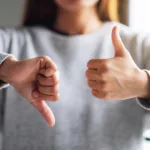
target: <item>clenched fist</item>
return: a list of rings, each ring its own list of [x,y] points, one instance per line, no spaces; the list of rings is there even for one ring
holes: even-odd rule
[[[150,88],[150,84],[148,76],[145,71],[142,70],[136,65],[127,49],[125,47],[119,35],[117,27],[114,27],[112,33],[112,41],[114,48],[115,54],[114,58],[106,59],[94,59],[89,61],[87,65],[88,66],[88,70],[86,72],[86,76],[88,80],[88,84],[91,89],[92,89],[92,93],[95,97],[107,100],[120,100],[132,98],[137,97],[146,97],[150,96],[149,94]]]
[[[58,88],[58,84],[59,80],[57,74],[57,68],[53,61],[48,57],[46,56],[42,56],[44,57],[39,57],[20,61],[16,59],[13,57],[9,57],[1,64],[0,69],[0,79],[8,83],[13,86],[16,90],[18,92],[34,106],[41,114],[46,120],[51,127],[55,124],[55,118],[51,110],[48,106],[45,101],[56,101],[59,97]]]

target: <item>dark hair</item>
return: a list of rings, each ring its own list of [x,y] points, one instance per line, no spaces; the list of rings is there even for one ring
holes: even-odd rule
[[[26,6],[24,18],[23,23],[24,26],[30,26],[41,25],[47,27],[51,27],[55,21],[57,14],[57,7],[53,0],[28,0]],[[97,5],[99,16],[102,21],[118,21],[118,0],[99,0],[98,4]]]

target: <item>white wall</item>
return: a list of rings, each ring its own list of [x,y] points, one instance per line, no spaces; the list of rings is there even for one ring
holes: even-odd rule
[[[23,14],[23,11],[25,0],[0,0],[0,26],[16,26],[20,24]]]
[[[136,30],[140,32],[150,32],[150,0],[130,0],[129,11],[129,25]]]

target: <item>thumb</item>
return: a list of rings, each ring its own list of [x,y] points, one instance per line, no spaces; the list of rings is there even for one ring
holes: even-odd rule
[[[37,101],[32,101],[31,104],[37,109],[47,122],[50,126],[54,126],[55,124],[55,118],[53,113],[49,107],[44,100],[41,100]]]
[[[115,53],[115,57],[121,57],[126,55],[126,49],[123,43],[119,34],[118,28],[116,25],[114,28],[113,26],[112,33],[112,42],[114,47]]]

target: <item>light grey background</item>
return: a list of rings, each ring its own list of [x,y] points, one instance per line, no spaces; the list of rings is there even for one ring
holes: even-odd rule
[[[19,26],[17,25],[21,24],[22,19],[24,11],[24,8],[25,0],[0,0],[0,26],[5,26],[9,27],[14,26]]]

